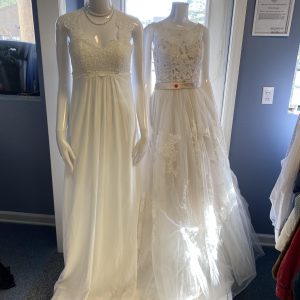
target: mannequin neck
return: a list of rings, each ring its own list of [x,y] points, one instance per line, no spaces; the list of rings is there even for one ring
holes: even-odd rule
[[[181,25],[188,22],[189,21],[188,16],[188,9],[189,5],[188,3],[180,2],[173,2],[172,5],[172,9],[169,18],[172,22],[176,23]]]
[[[112,1],[110,0],[88,0],[87,2],[88,8],[90,13],[95,14],[101,16],[101,15],[104,16],[110,13],[113,7],[112,5]]]

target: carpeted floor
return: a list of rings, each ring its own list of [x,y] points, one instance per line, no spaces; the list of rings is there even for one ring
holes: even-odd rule
[[[264,247],[265,255],[257,260],[257,275],[255,279],[251,283],[243,292],[234,298],[234,300],[272,300],[279,299],[275,295],[275,283],[272,277],[271,271],[274,264],[279,254],[279,252],[273,248],[269,247]]]
[[[49,260],[56,252],[56,243],[55,228],[51,227],[38,226],[4,223],[0,223],[0,260],[5,266],[9,265],[14,276],[15,277],[16,287],[8,290],[0,291],[0,300],[22,300],[26,299],[28,293],[36,283],[48,264]],[[29,300],[41,300],[47,298],[32,298]]]
[[[6,291],[0,291],[0,300],[50,300],[52,295],[53,287],[59,275],[63,268],[63,259],[62,254],[56,253],[55,229],[50,227],[12,224],[0,223],[0,259],[4,265],[11,265],[11,270],[15,277],[16,287]],[[248,288],[235,298],[235,300],[276,300],[275,293],[275,284],[271,275],[271,269],[279,253],[272,248],[264,248],[266,255],[257,261],[257,271],[258,275],[248,287]]]

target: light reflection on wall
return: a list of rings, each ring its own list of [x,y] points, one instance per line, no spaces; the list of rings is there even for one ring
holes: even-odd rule
[[[133,0],[126,0],[125,8],[127,13],[132,15],[138,17],[143,24],[145,26],[153,22],[157,22],[166,17],[170,14],[171,9],[173,0],[153,0],[149,1]],[[205,23],[206,12],[206,8],[207,0],[190,0],[186,1],[177,1],[180,2],[185,2],[189,3],[189,14],[190,20],[199,23]]]

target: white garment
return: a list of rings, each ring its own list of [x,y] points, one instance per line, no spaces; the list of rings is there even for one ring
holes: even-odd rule
[[[284,225],[277,240],[275,247],[278,250],[282,252],[290,238],[293,231],[300,217],[300,195],[298,195],[295,200],[295,206],[292,211]]]
[[[156,89],[152,97],[150,113],[152,129],[150,148],[143,165],[143,173],[147,175],[140,211],[140,239],[138,285],[143,300],[200,300],[204,299],[215,300],[223,297],[232,290],[234,294],[246,287],[256,274],[253,242],[257,245],[248,212],[247,206],[238,189],[235,177],[231,171],[220,124],[217,115],[214,102],[200,87],[186,89]],[[198,86],[200,80],[204,47],[202,38],[205,28],[201,25],[194,25],[190,30],[171,27],[161,22],[156,24],[152,24],[146,29],[152,34],[154,62],[157,82],[164,86],[178,83],[194,83],[189,86]],[[257,250],[261,253],[261,248],[257,246]]]
[[[292,194],[296,178],[300,168],[300,119],[299,117],[294,131],[294,135],[287,155],[282,161],[282,166],[280,174],[272,191],[270,198],[272,205],[270,214],[270,218],[274,227],[275,233],[275,240],[277,241],[279,234],[285,223],[291,211],[293,206],[292,200]]]
[[[116,34],[108,44],[101,46],[87,32],[83,32],[81,22],[87,22],[83,9],[60,17],[58,22],[62,22],[69,38],[69,48],[73,71],[73,87],[69,120],[69,142],[77,158],[74,172],[66,171],[65,178],[65,194],[63,212],[63,232],[65,267],[56,284],[53,300],[108,300],[112,299],[125,300],[132,299],[135,292],[137,267],[137,228],[138,204],[135,199],[135,176],[132,164],[132,150],[134,142],[136,118],[131,87],[130,64],[132,50],[131,39],[131,28],[123,14],[115,10],[111,20],[102,26],[115,26]]]

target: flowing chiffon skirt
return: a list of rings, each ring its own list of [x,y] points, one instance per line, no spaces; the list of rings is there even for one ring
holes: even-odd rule
[[[75,169],[73,173],[66,169],[65,178],[65,192],[63,212],[63,240],[65,267],[55,287],[55,293],[52,299],[59,300],[108,300],[112,299],[125,300],[132,299],[136,287],[137,253],[137,228],[138,206],[135,196],[135,176],[132,164],[132,150],[135,133],[135,114],[132,96],[130,74],[105,74],[91,73],[91,74],[75,76],[73,84],[73,95],[70,114],[69,142],[77,158]]]
[[[222,132],[213,102],[201,89],[183,89],[179,90],[156,90],[152,96],[150,113],[152,132],[149,151],[142,167],[145,178],[141,199],[139,226],[139,236],[138,289],[142,300],[218,300],[232,290],[234,295],[243,290],[256,275],[255,256],[262,254],[262,250],[256,238],[251,223],[246,201],[242,197],[239,191],[236,179],[230,168]]]

